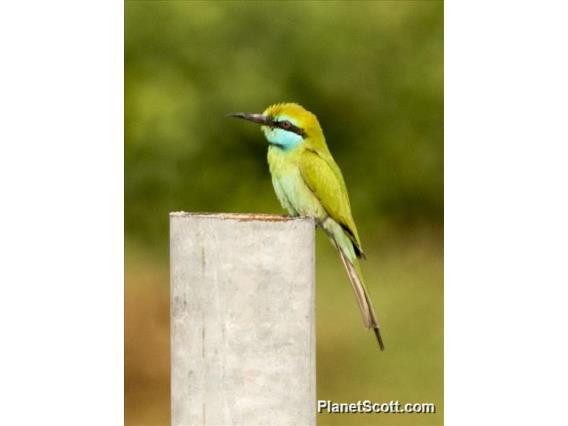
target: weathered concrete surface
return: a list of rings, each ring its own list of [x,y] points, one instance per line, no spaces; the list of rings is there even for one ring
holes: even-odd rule
[[[314,224],[312,220],[265,215],[219,215],[170,213],[171,296],[171,357],[172,425],[315,425],[315,321]]]

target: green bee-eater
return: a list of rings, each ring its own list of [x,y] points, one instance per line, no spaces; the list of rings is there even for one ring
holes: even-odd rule
[[[316,222],[324,231],[338,250],[354,290],[365,326],[374,330],[381,350],[384,349],[377,317],[362,277],[358,259],[365,257],[352,214],[346,186],[340,169],[334,160],[327,146],[323,132],[316,116],[296,103],[281,103],[270,106],[262,114],[248,113],[234,113],[229,115],[261,124],[261,128],[268,142],[268,162],[274,188],[280,203],[293,216],[306,216],[315,218]]]

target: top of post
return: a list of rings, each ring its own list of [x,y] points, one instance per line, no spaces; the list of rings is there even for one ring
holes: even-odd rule
[[[170,212],[170,218],[180,217],[203,218],[208,218],[222,220],[229,220],[243,222],[253,221],[266,222],[284,222],[302,220],[308,220],[313,221],[312,218],[300,216],[301,217],[295,217],[284,215],[267,214],[247,213],[216,213],[194,212],[188,212],[180,211],[178,212]]]

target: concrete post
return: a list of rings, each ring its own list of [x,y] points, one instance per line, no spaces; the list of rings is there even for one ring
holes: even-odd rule
[[[170,213],[171,291],[171,371],[172,425],[315,425],[315,321],[314,222],[310,219],[267,215]]]

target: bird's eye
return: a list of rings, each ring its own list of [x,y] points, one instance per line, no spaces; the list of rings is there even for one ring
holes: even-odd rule
[[[287,129],[289,129],[291,126],[290,122],[286,121],[285,121],[281,122],[281,124],[282,128]]]

